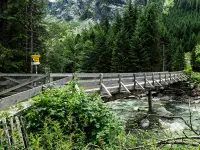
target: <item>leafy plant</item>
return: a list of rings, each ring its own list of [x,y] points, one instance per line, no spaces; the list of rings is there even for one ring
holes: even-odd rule
[[[25,116],[27,121],[28,129],[28,133],[32,135],[37,139],[36,137],[44,139],[47,129],[51,136],[56,132],[61,133],[60,129],[61,127],[63,135],[67,136],[72,138],[73,145],[73,149],[78,149],[83,148],[85,144],[91,143],[96,144],[103,147],[105,145],[112,145],[119,134],[123,131],[123,127],[121,123],[117,118],[103,102],[99,96],[94,94],[88,94],[83,91],[77,92],[74,87],[76,83],[73,82],[65,87],[59,87],[52,90],[48,89],[34,98],[36,103],[31,109],[27,111]],[[56,122],[56,128],[52,125],[51,121],[43,121],[47,118]],[[49,139],[49,145],[53,139]],[[48,141],[44,140],[45,142],[41,142],[42,144]],[[37,136],[38,132],[41,135]]]
[[[71,137],[67,137],[69,136],[63,134],[63,131],[60,126],[58,122],[56,121],[52,121],[52,120],[47,118],[44,122],[44,126],[39,133],[33,134],[31,132],[30,137],[30,149],[40,149],[57,150],[70,150],[72,145],[71,141]]]

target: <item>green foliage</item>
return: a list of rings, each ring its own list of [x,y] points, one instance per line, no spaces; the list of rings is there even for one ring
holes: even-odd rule
[[[45,44],[47,48],[47,51],[45,55],[46,60],[44,63],[43,68],[47,67],[48,68],[50,69],[50,72],[62,72],[60,73],[67,72],[75,72],[79,71],[80,65],[80,60],[82,55],[80,50],[79,52],[79,50],[80,46],[78,42],[78,36],[79,35],[75,36],[70,29],[69,25],[60,23],[56,23],[51,21],[52,22],[47,23],[47,28],[48,34],[46,38]]]
[[[1,32],[0,41],[0,68],[1,72],[30,72],[30,65],[31,59],[30,55],[31,43],[31,33],[33,33],[33,43],[32,41],[33,46],[32,51],[37,51],[43,54],[45,50],[44,48],[42,35],[45,35],[44,25],[42,24],[42,20],[44,16],[44,1],[30,0],[25,1],[23,0],[19,0],[15,2],[11,0],[8,0],[1,2],[0,14],[0,34]]]
[[[55,121],[50,120],[52,119],[45,119],[44,123],[44,127],[40,129],[40,132],[35,134],[31,133],[30,136],[30,149],[37,150],[35,149],[40,149],[57,150],[70,150],[72,146],[72,137],[68,137],[68,136],[63,134],[63,130],[61,128],[59,124],[59,122]]]
[[[198,44],[192,52],[192,60],[193,70],[196,71],[200,71],[200,65],[199,67],[200,61],[200,45]]]
[[[194,82],[198,82],[199,84],[200,80],[200,73],[199,72],[195,72],[191,74],[193,75],[191,77]]]
[[[115,115],[111,113],[109,108],[102,102],[100,96],[87,94],[83,91],[78,92],[73,88],[76,83],[71,83],[71,85],[50,90],[47,90],[35,97],[36,104],[27,112],[26,117],[28,128],[29,133],[33,134],[33,139],[37,139],[36,137],[38,137],[39,143],[45,143],[41,141],[46,141],[44,135],[45,137],[46,130],[50,131],[53,129],[51,133],[52,138],[54,137],[53,135],[57,132],[62,133],[60,136],[64,135],[71,138],[73,145],[73,149],[79,149],[88,144],[88,143],[92,143],[101,146],[105,145],[110,146],[114,143],[117,137],[123,130],[123,128]],[[50,143],[54,140],[49,137],[49,144],[46,146],[51,146]],[[45,122],[46,117],[50,119],[50,122]],[[56,130],[55,128],[52,124],[56,125]],[[55,121],[57,122],[51,122],[51,120]],[[40,133],[39,137],[36,135]],[[61,127],[62,131],[59,130]]]
[[[109,23],[106,18],[103,22],[94,26],[89,29],[82,32],[81,37],[81,45],[84,45],[82,50],[84,55],[82,60],[83,64],[81,69],[85,72],[127,72],[150,71],[161,71],[162,61],[161,52],[162,48],[163,38],[162,30],[164,29],[164,25],[162,22],[162,3],[153,2],[149,2],[145,7],[141,7],[138,5],[133,4],[130,0],[128,4],[125,8],[124,12],[122,16],[118,13],[113,23]]]

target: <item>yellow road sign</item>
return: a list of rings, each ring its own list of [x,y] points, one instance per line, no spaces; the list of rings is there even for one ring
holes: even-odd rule
[[[39,57],[40,59],[40,55],[31,55],[31,57],[33,60],[33,64],[35,65],[39,65],[40,64]]]

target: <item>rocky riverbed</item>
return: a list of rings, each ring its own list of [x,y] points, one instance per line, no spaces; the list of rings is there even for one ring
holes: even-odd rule
[[[179,96],[169,95],[171,96],[166,95],[158,94],[158,96],[152,98],[153,105],[153,109],[154,113],[152,114],[148,114],[148,101],[146,96],[139,99],[130,98],[128,99],[123,99],[110,102],[106,103],[112,108],[112,111],[116,113],[126,124],[127,131],[129,132],[133,131],[137,128],[144,129],[149,131],[153,134],[159,137],[166,133],[175,135],[184,133],[189,131],[188,125],[187,127],[186,122],[189,126],[191,122],[193,128],[200,131],[200,101],[199,97],[192,97],[185,95]]]

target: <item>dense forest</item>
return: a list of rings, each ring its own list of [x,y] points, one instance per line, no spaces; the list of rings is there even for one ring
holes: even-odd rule
[[[84,29],[80,32],[75,31],[73,27],[67,22],[62,22],[56,21],[50,17],[45,17],[51,12],[47,1],[27,0],[29,1],[20,0],[16,1],[8,0],[4,0],[0,2],[0,68],[1,72],[22,72],[29,73],[33,71],[31,65],[31,54],[38,53],[41,55],[41,64],[39,67],[39,73],[48,72],[129,72],[152,71],[164,71],[183,70],[185,66],[185,60],[184,58],[185,52],[192,52],[192,60],[193,68],[198,70],[198,45],[200,38],[200,11],[200,0],[193,0],[189,1],[185,0],[164,1],[152,0],[144,3],[133,2],[129,1],[121,11],[118,11],[113,19],[105,16],[94,24]]]
[[[55,1],[45,0],[0,0],[0,73],[37,73],[32,63],[31,55],[40,54],[40,62],[38,73],[46,73],[46,75],[30,75],[30,79],[16,79],[5,76],[1,83],[3,91],[0,91],[1,96],[11,93],[12,95],[0,99],[0,150],[18,150],[22,149],[33,150],[131,150],[135,149],[168,150],[189,150],[200,149],[200,121],[199,117],[200,107],[200,63],[200,0],[59,0]],[[73,73],[79,72],[92,73],[101,73],[100,77],[95,76],[91,77],[83,75],[81,81],[73,74],[73,79],[66,77],[56,81],[52,79],[49,84],[43,84],[40,80],[51,78],[48,73]],[[131,74],[122,76],[122,72],[157,72],[151,76],[144,73],[144,77]],[[160,73],[160,71],[180,71],[185,69],[185,72],[171,73]],[[82,88],[84,84],[89,87],[86,91]],[[104,78],[103,73],[112,73]],[[15,83],[12,87],[7,80]],[[31,89],[24,92],[25,86]],[[113,73],[119,72],[118,78]],[[118,93],[111,93],[115,88]],[[11,107],[3,108],[14,103]],[[39,76],[35,80],[32,76]],[[85,24],[89,19],[91,23]],[[20,87],[20,93],[16,90]],[[119,99],[114,101],[110,98]],[[132,89],[130,93],[128,86]],[[129,81],[133,83],[128,85]]]

